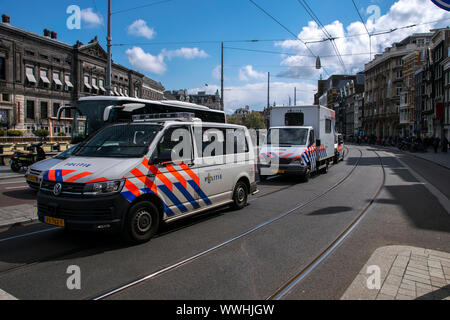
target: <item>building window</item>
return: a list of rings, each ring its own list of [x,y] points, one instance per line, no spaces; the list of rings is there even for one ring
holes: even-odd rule
[[[135,98],[138,98],[139,96],[139,89],[137,88],[135,88],[135,93],[134,91]]]
[[[36,54],[34,52],[29,50],[25,50],[25,55],[28,56],[33,56]]]
[[[64,84],[64,90],[67,91],[71,91],[73,87],[73,84],[71,82],[71,78],[69,74],[65,74],[64,79],[65,83]]]
[[[40,75],[39,86],[40,86],[44,88],[48,88],[50,84],[50,80],[48,78],[48,70],[42,69],[40,71]]]
[[[40,106],[40,118],[43,119],[47,119],[48,117],[48,103],[45,101],[41,101]]]
[[[2,101],[7,102],[11,101],[10,100],[10,95],[5,93],[3,93],[2,96]]]
[[[58,72],[53,72],[53,77],[54,89],[56,90],[60,90],[62,86],[62,83],[60,79],[60,73]]]
[[[102,94],[106,93],[106,90],[104,86],[104,81],[103,79],[99,79],[99,89],[104,93]]]
[[[0,57],[0,80],[6,80],[6,61],[4,57]]]
[[[34,67],[31,67],[27,66],[26,69],[26,74],[27,84],[29,85],[33,85],[37,82],[34,75]]]
[[[84,92],[89,93],[92,88],[90,84],[90,81],[89,76],[84,76]]]
[[[98,81],[97,78],[92,78],[92,85],[93,89],[92,91],[97,94],[97,93],[99,89],[97,85],[98,82],[96,81]]]
[[[31,100],[27,100],[26,109],[26,118],[32,120],[36,119],[35,118],[35,102]]]
[[[53,103],[53,111],[52,113],[53,117],[57,117],[57,113],[60,105],[58,104],[60,103]]]

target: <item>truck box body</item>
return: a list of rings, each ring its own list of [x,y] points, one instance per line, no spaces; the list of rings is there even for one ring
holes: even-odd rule
[[[314,105],[308,106],[272,107],[270,115],[270,127],[295,126],[309,126],[313,127],[315,134],[315,139],[320,141],[322,146],[324,146],[326,154],[325,158],[332,158],[334,155],[335,127],[335,111],[322,106]]]

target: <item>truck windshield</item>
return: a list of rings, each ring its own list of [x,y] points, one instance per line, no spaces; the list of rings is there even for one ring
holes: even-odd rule
[[[149,146],[158,132],[162,127],[159,125],[124,124],[107,127],[96,134],[87,142],[75,151],[74,155],[88,157],[121,157],[126,158],[141,157],[147,153]]]
[[[275,129],[270,129],[267,138],[267,145],[281,146],[285,146],[300,145],[302,146],[307,144],[308,133],[308,129],[304,128],[273,128]]]

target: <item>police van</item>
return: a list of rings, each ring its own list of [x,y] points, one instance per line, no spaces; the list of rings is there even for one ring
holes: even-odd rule
[[[316,171],[326,173],[330,162],[332,161],[335,154],[334,150],[335,132],[335,111],[322,106],[314,105],[312,106],[280,107],[275,107],[271,109],[270,118],[270,128],[268,131],[266,141],[259,151],[258,164],[258,171],[261,180],[265,180],[268,176],[279,174],[291,174],[300,176],[303,181],[308,181],[311,173]]]
[[[336,164],[340,161],[343,161],[345,156],[344,143],[343,135],[338,133],[336,133],[335,138],[335,155],[333,161],[334,164]]]
[[[132,122],[113,124],[102,129],[90,138],[68,159],[51,168],[44,175],[38,195],[38,219],[45,223],[75,230],[107,230],[120,231],[125,238],[134,242],[145,242],[153,236],[162,222],[169,222],[220,206],[229,205],[238,210],[246,206],[248,196],[257,192],[255,177],[256,168],[252,142],[247,127],[218,123],[205,123],[190,113],[167,114],[135,115]]]

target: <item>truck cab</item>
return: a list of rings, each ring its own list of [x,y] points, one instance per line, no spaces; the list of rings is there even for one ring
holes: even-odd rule
[[[266,140],[259,153],[258,160],[258,172],[261,180],[266,180],[268,176],[280,174],[290,174],[299,176],[304,181],[308,180],[312,171],[316,169],[317,159],[317,148],[314,129],[310,126],[271,127],[267,134]]]

